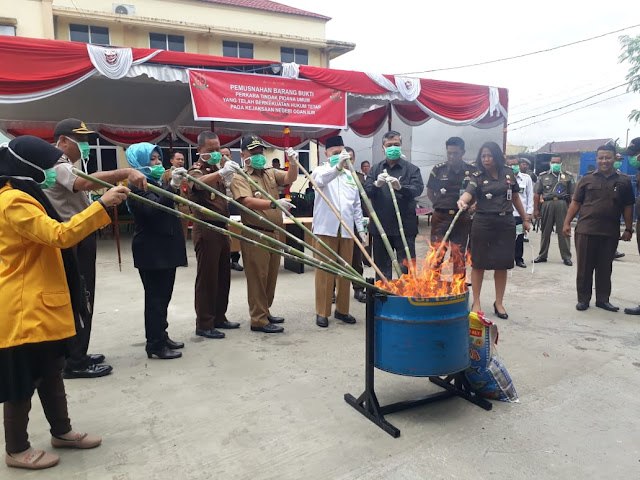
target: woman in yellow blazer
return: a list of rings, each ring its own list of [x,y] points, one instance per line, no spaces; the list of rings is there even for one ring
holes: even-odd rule
[[[63,153],[39,138],[24,135],[0,147],[0,304],[3,308],[0,320],[0,403],[4,403],[4,419],[6,446],[6,462],[8,466],[33,469],[48,468],[58,463],[59,456],[31,448],[28,440],[27,427],[32,395],[37,388],[46,417],[51,427],[51,445],[62,448],[93,448],[101,443],[100,437],[73,431],[68,417],[65,393],[61,372],[64,365],[65,339],[75,335],[75,321],[80,323],[87,308],[85,293],[71,247],[95,230],[110,223],[106,208],[123,202],[128,191],[124,186],[111,189],[100,200],[62,224],[58,215],[41,190],[55,183],[55,171],[52,167]]]

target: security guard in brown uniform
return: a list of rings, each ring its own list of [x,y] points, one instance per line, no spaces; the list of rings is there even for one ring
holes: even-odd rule
[[[244,262],[244,270],[246,277],[249,308],[251,319],[251,330],[267,333],[280,333],[285,330],[275,323],[283,323],[285,318],[272,316],[269,310],[273,302],[281,256],[242,241],[241,251]],[[277,200],[278,204],[288,209],[295,208],[288,198],[279,199],[278,187],[292,184],[298,178],[297,155],[290,149],[287,153],[290,164],[289,171],[265,168],[266,158],[263,153],[265,146],[257,136],[246,136],[241,139],[241,156],[245,164],[244,171],[264,190]],[[267,199],[242,176],[235,174],[231,183],[231,190],[234,198],[245,206],[279,226],[283,225],[282,212],[278,209],[276,204]],[[247,213],[241,212],[242,223],[266,235],[276,237],[278,233],[255,224],[260,223]],[[255,236],[254,240],[264,243]]]
[[[616,311],[620,309],[610,303],[612,265],[619,239],[629,242],[633,233],[632,224],[634,199],[633,188],[629,177],[616,171],[613,166],[616,153],[615,145],[607,144],[598,148],[596,160],[598,169],[592,173],[588,173],[578,182],[564,222],[563,233],[567,238],[571,236],[571,221],[579,212],[579,217],[575,231],[576,254],[578,263],[576,283],[578,300],[576,310],[587,310],[592,294],[593,277],[595,273],[596,306],[609,311]],[[620,217],[622,213],[626,227],[624,233],[620,237]]]
[[[538,179],[534,187],[534,216],[541,219],[541,230],[542,234],[540,252],[534,263],[547,262],[552,230],[555,224],[561,256],[565,265],[572,266],[570,244],[570,240],[562,234],[562,227],[575,187],[575,177],[570,173],[562,170],[562,160],[560,156],[553,156],[550,161],[550,170],[539,174]],[[542,207],[539,207],[542,199]]]
[[[477,170],[476,166],[465,163],[463,159],[465,152],[465,143],[463,139],[458,137],[451,137],[446,142],[447,162],[435,165],[432,170],[427,183],[427,195],[433,205],[433,212],[431,226],[431,243],[436,245],[441,242],[458,209],[457,200],[466,189],[472,176]],[[467,245],[471,227],[471,220],[468,210],[465,210],[458,219],[449,237],[449,241],[458,247],[452,251],[453,271],[454,275],[464,275],[466,270],[465,257]]]
[[[194,225],[192,234],[197,263],[197,272],[195,286],[196,335],[213,339],[224,338],[225,334],[216,328],[234,329],[239,327],[239,323],[228,321],[226,317],[230,286],[230,241],[229,237],[202,226]],[[198,152],[199,160],[193,164],[189,170],[189,174],[223,194],[226,190],[225,179],[230,179],[235,171],[241,167],[229,159],[221,169],[220,142],[218,136],[212,132],[204,131],[198,137]],[[194,184],[189,184],[189,199],[194,202],[226,217],[229,216],[227,201],[217,195]],[[211,216],[196,211],[193,216],[221,228],[226,228],[226,223],[214,220]]]

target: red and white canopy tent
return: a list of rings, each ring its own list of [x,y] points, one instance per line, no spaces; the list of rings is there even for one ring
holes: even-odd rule
[[[341,70],[268,61],[222,57],[139,48],[114,48],[62,41],[0,36],[0,129],[11,136],[30,134],[52,141],[55,122],[68,117],[81,118],[107,140],[123,146],[142,141],[157,142],[171,134],[193,144],[199,132],[211,128],[210,120],[215,120],[214,126],[223,144],[232,145],[242,134],[255,133],[275,147],[297,146],[311,139],[320,141],[346,127],[363,137],[374,135],[393,114],[408,125],[420,125],[432,119],[451,125],[491,128],[506,124],[508,93],[504,88]],[[231,118],[221,112],[225,105],[218,103],[219,109],[206,104],[213,99],[223,102],[219,89],[266,92],[246,85],[278,85],[293,81],[300,93],[329,92],[335,101],[344,103],[345,110],[341,120],[334,115],[328,120],[317,115],[311,122],[297,121],[278,108],[270,110],[279,112],[257,120],[257,107],[247,119],[246,110]],[[228,81],[222,86],[230,74],[243,81],[230,82],[245,86],[233,88]],[[283,105],[275,95],[270,105]],[[288,99],[315,103],[313,98]],[[314,105],[318,112],[332,109]],[[284,88],[274,91],[285,93],[293,90]],[[208,90],[201,99],[202,90]]]

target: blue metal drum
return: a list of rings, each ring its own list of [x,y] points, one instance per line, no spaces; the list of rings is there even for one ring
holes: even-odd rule
[[[395,374],[411,376],[438,376],[452,374],[466,369],[470,364],[469,351],[468,291],[463,294],[454,296],[427,298],[416,298],[376,295],[374,303],[374,363],[377,368]]]

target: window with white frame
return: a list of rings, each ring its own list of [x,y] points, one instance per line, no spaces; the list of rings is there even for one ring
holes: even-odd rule
[[[100,45],[110,45],[109,29],[105,27],[89,25],[73,24],[69,24],[69,37],[71,41],[95,44]]]
[[[3,24],[5,25],[0,25],[0,35],[7,36],[16,36],[16,26],[14,25],[9,25]]]
[[[308,65],[309,59],[309,53],[307,49],[301,49],[289,47],[281,47],[281,61],[284,63],[295,63],[301,65]]]
[[[223,56],[228,57],[254,59],[253,45],[252,43],[248,43],[232,41],[228,41],[224,40],[223,43]]]
[[[89,159],[87,163],[87,170],[89,174],[95,173],[97,171],[107,171],[116,170],[118,167],[118,146],[117,146],[102,138],[98,137],[92,138],[90,136],[90,152]]]
[[[180,35],[175,35],[156,33],[150,33],[149,36],[150,44],[150,48],[155,49],[159,49],[171,51],[181,52],[185,52],[185,37]]]

